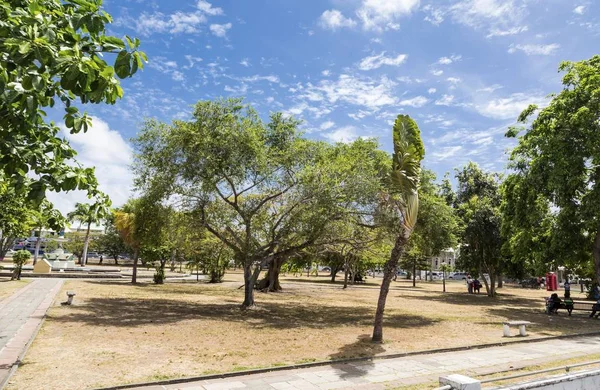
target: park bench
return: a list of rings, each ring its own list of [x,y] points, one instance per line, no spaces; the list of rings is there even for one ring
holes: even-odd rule
[[[503,322],[503,333],[504,337],[511,337],[510,328],[510,326],[518,326],[519,328],[519,335],[525,337],[523,336],[527,336],[526,330],[526,326],[531,324],[531,322],[527,321],[507,321]]]
[[[592,301],[572,301],[572,305],[569,305],[572,307],[568,307],[564,300],[560,302],[559,310],[563,309],[568,311],[568,315],[571,316],[571,311],[582,311],[591,312],[593,311],[593,307],[596,303]],[[547,304],[548,298],[545,298],[546,302],[546,306]]]

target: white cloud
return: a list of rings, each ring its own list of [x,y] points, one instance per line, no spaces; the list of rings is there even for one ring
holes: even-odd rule
[[[447,106],[451,105],[454,100],[454,96],[452,95],[443,94],[443,96],[434,103],[437,105],[442,105]]]
[[[495,119],[507,120],[510,119],[515,120],[522,111],[524,109],[531,104],[536,104],[539,106],[544,106],[548,100],[539,94],[515,93],[507,97],[488,100],[484,103],[475,105],[476,109],[481,115]]]
[[[434,8],[434,7],[430,5],[427,5],[421,9],[428,14],[424,19],[424,20],[429,22],[437,26],[441,24],[444,20],[444,17],[445,13],[442,9],[438,8]]]
[[[432,68],[431,73],[435,76],[440,76],[444,73],[443,70],[433,69]]]
[[[527,55],[551,55],[555,53],[560,47],[560,45],[555,43],[546,45],[538,44],[540,45],[534,44],[529,44],[521,45],[519,44],[515,45],[511,45],[508,50],[509,53],[514,53],[518,50],[522,51]]]
[[[528,26],[516,26],[518,27],[513,27],[508,29],[502,30],[503,29],[492,28],[486,38],[490,38],[496,36],[502,36],[515,35],[529,30]]]
[[[215,8],[208,2],[204,0],[198,0],[196,6],[197,8],[206,14],[214,16],[215,15],[222,15],[224,11],[220,8]]]
[[[211,24],[209,28],[210,28],[210,30],[213,34],[214,35],[218,37],[223,38],[226,36],[228,30],[231,29],[232,25],[231,23],[228,23],[224,24]]]
[[[494,92],[495,90],[503,88],[503,86],[499,84],[494,84],[494,85],[482,88],[476,90],[476,92]]]
[[[437,62],[437,64],[442,65],[448,65],[461,60],[463,56],[459,55],[452,55],[449,57],[441,57]]]
[[[433,157],[435,161],[439,161],[447,159],[456,156],[462,150],[462,146],[448,146],[450,147],[446,147],[440,148],[440,149],[433,152]]]
[[[116,25],[135,29],[140,35],[147,36],[156,33],[185,34],[190,34],[199,33],[199,26],[207,22],[207,16],[223,15],[223,9],[213,6],[205,0],[199,0],[196,4],[196,11],[190,12],[186,12],[178,11],[168,15],[159,12],[155,12],[151,14],[143,12],[138,18],[132,18],[127,16],[116,21]]]
[[[447,81],[452,84],[456,84],[460,82],[462,80],[459,78],[453,77],[449,77],[448,76]]]
[[[573,9],[573,12],[577,14],[582,15],[585,13],[586,7],[584,5],[580,5]]]
[[[323,70],[321,73],[322,75],[327,77],[328,76],[332,73],[328,70]]]
[[[322,135],[333,142],[339,142],[348,143],[353,141],[358,138],[358,135],[355,127],[351,126],[347,126],[336,129],[335,131],[328,133]]]
[[[129,168],[132,162],[132,148],[123,138],[119,132],[111,129],[108,124],[99,118],[92,116],[92,127],[85,133],[71,134],[63,127],[62,132],[73,148],[78,152],[77,161],[87,167],[96,167],[95,172],[101,190],[109,195],[115,207],[124,204],[130,196],[133,176]],[[64,213],[71,211],[76,202],[91,202],[83,191],[73,191],[65,193],[49,193],[49,198],[60,211]]]
[[[274,75],[261,76],[259,75],[252,75],[254,76],[244,77],[239,80],[246,82],[252,82],[267,81],[271,83],[279,83],[280,80],[278,76]]]
[[[468,26],[475,29],[486,29],[493,36],[499,31],[509,31],[516,28],[523,28],[522,23],[527,13],[526,8],[526,1],[522,0],[461,0],[451,6],[447,10],[450,14],[455,22]]]
[[[429,88],[428,91],[429,94],[433,94],[437,92],[436,88]]]
[[[385,55],[385,51],[377,55],[371,56],[363,58],[358,66],[362,70],[371,70],[376,69],[384,65],[395,66],[399,66],[406,61],[407,55],[403,54],[393,57],[386,57]]]
[[[320,126],[320,129],[323,130],[327,130],[335,126],[335,123],[332,121],[325,121],[327,122],[323,122]]]
[[[173,71],[171,75],[173,80],[178,81],[182,81],[184,80],[184,76],[182,72],[178,71]]]
[[[364,78],[359,78],[345,74],[341,74],[337,80],[323,80],[317,85],[308,84],[300,97],[314,101],[326,100],[332,104],[343,102],[359,106],[363,106],[371,110],[376,110],[383,106],[392,105],[398,102],[393,89],[397,84],[385,77],[380,79]]]
[[[398,104],[401,106],[409,106],[417,108],[421,107],[428,103],[429,101],[430,100],[425,97],[421,96],[418,96],[413,98],[400,101]]]
[[[363,0],[361,6],[357,11],[357,15],[361,21],[365,30],[373,30],[379,32],[391,29],[396,31],[399,27],[396,21],[402,16],[410,14],[419,7],[420,0]]]
[[[248,58],[244,58],[241,62],[240,60],[240,65],[244,66],[245,67],[249,67],[251,66],[249,61]]]
[[[345,17],[339,10],[331,9],[333,10],[327,10],[323,12],[319,19],[319,23],[322,28],[331,30],[335,30],[346,27],[350,28],[356,26],[356,21],[350,18]]]

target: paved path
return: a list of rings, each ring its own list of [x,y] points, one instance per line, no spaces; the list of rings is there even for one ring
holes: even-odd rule
[[[474,376],[485,375],[502,371],[555,361],[557,365],[566,358],[596,354],[600,353],[600,335],[570,339],[557,339],[532,343],[522,343],[504,346],[457,352],[450,352],[362,362],[290,370],[267,373],[162,386],[146,386],[137,389],[175,389],[224,390],[235,389],[258,390],[282,389],[289,390],[359,389],[364,390],[387,389],[414,384],[426,384],[437,380],[440,375],[459,372]]]
[[[52,303],[63,282],[59,279],[39,279],[30,283],[0,303],[0,388],[5,384],[15,363],[20,360],[30,342],[37,332],[47,310]]]

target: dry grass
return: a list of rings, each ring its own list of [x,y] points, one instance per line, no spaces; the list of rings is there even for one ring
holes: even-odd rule
[[[385,345],[373,345],[369,341],[380,279],[344,290],[328,283],[325,277],[284,278],[282,282],[285,292],[272,294],[256,293],[258,309],[240,312],[239,305],[243,299],[240,273],[231,273],[222,285],[187,283],[172,283],[161,286],[146,284],[132,286],[124,282],[67,281],[62,288],[77,291],[74,307],[61,307],[56,301],[40,333],[8,388],[45,388],[78,389],[155,380],[294,363],[498,342],[503,341],[500,322],[506,319],[520,319],[534,322],[530,332],[532,338],[597,330],[597,323],[582,315],[549,317],[543,313],[543,297],[546,291],[504,288],[496,300],[482,295],[467,295],[464,283],[448,283],[448,293],[442,294],[440,283],[423,283],[414,288],[406,281],[395,282],[389,294],[384,331]]]
[[[32,281],[27,279],[17,280],[10,280],[10,278],[2,278],[0,281],[0,304],[3,299],[7,298],[15,292]]]

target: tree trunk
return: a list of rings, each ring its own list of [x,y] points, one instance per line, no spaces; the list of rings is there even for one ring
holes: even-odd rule
[[[493,297],[497,296],[496,295],[496,278],[495,273],[490,272],[489,274],[490,280],[490,290],[488,296]]]
[[[173,249],[171,254],[170,263],[170,271],[173,272],[175,271],[176,249]]]
[[[503,280],[502,275],[500,272],[497,276],[497,288],[502,288],[503,286]]]
[[[242,309],[246,309],[254,307],[255,305],[253,291],[254,293],[254,280],[252,270],[252,263],[248,263],[244,265],[244,300],[242,305]],[[260,270],[260,265],[258,267]]]
[[[414,262],[413,265],[413,287],[416,287],[416,262]]]
[[[138,249],[135,249],[134,254],[133,265],[132,280],[132,284],[136,284],[137,280],[137,274],[138,256]]]
[[[336,276],[338,269],[332,266],[331,269],[331,282],[334,283],[336,278]]]
[[[443,274],[443,291],[445,294],[446,290],[446,272],[444,269]]]
[[[345,268],[344,266],[345,271],[344,278],[344,282],[343,289],[346,289],[348,284],[348,276],[349,270],[348,263],[346,260],[345,264]]]
[[[593,254],[595,270],[595,282],[600,284],[600,229],[596,234],[593,246]]]
[[[34,267],[36,265],[38,258],[41,245],[41,227],[38,231],[38,237],[36,241],[36,244],[34,252],[33,263]]]
[[[374,328],[372,338],[372,342],[376,342],[380,343],[383,342],[383,318],[386,301],[394,269],[395,269],[404,251],[405,246],[408,240],[408,235],[403,231],[398,236],[395,242],[395,244],[391,252],[389,260],[384,264],[384,273],[379,295],[374,324]]]
[[[276,257],[271,260],[266,276],[259,282],[258,289],[262,291],[275,292],[282,290],[279,279],[280,272],[284,262],[283,260]]]
[[[89,243],[89,238],[91,225],[91,221],[87,227],[86,237],[85,238],[83,251],[81,261],[81,265],[82,267],[86,265],[87,261],[87,254]]]

